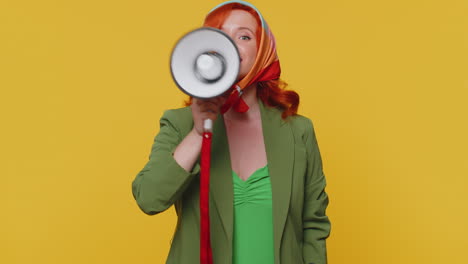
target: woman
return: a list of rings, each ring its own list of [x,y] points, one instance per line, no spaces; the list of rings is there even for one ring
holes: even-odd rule
[[[237,84],[242,90],[229,91],[228,95],[208,100],[190,99],[187,107],[166,111],[160,121],[160,131],[155,139],[149,160],[133,182],[133,194],[140,208],[149,215],[160,213],[174,204],[178,217],[178,221],[167,262],[178,264],[199,263],[199,200],[199,156],[202,142],[203,120],[207,118],[214,120],[212,147],[210,198],[211,245],[214,263],[263,264],[327,263],[326,240],[330,233],[330,222],[325,212],[329,201],[325,190],[326,182],[322,167],[322,163],[311,119],[296,114],[300,98],[296,92],[283,90],[284,83],[279,80],[280,69],[273,36],[262,16],[253,5],[240,1],[230,1],[217,6],[206,17],[204,25],[221,29],[233,39],[238,47],[241,58],[241,64]]]

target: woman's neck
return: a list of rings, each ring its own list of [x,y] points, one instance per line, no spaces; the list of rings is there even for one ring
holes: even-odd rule
[[[256,84],[253,84],[248,87],[242,90],[244,92],[243,93],[242,97],[246,104],[248,105],[249,109],[248,111],[244,113],[240,113],[236,112],[233,108],[231,108],[224,114],[224,118],[226,119],[240,121],[246,121],[258,118],[260,117],[260,112],[257,95],[257,89]]]

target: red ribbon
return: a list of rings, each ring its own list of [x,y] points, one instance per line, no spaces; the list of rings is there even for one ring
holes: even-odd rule
[[[204,132],[203,136],[201,154],[201,166],[200,189],[200,215],[201,220],[200,241],[200,264],[213,264],[212,256],[212,252],[210,238],[210,228],[209,205],[209,196],[210,168],[211,152],[212,132]]]

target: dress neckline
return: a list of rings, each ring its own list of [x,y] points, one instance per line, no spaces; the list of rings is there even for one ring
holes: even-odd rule
[[[259,168],[252,173],[246,180],[241,179],[238,175],[233,169],[232,171],[232,175],[240,181],[244,183],[251,181],[249,180],[251,179],[258,175],[262,175],[263,176],[268,175],[268,164],[263,167]]]

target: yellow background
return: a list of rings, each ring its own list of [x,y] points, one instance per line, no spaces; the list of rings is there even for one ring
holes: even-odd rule
[[[175,41],[188,31],[201,25],[204,15],[220,1],[25,1],[3,0],[0,4],[0,110],[1,115],[0,200],[0,263],[164,263],[176,220],[173,208],[157,216],[147,216],[139,210],[131,195],[131,182],[146,162],[163,110],[180,106],[185,96],[175,87],[169,72],[169,56]],[[332,222],[332,233],[327,243],[330,264],[404,264],[408,263],[441,264],[468,264],[468,127],[467,123],[468,106],[468,5],[466,1],[397,0],[279,1],[252,1],[263,12],[276,37],[284,78],[301,96],[300,112],[313,120],[323,158],[330,204],[327,212]]]

